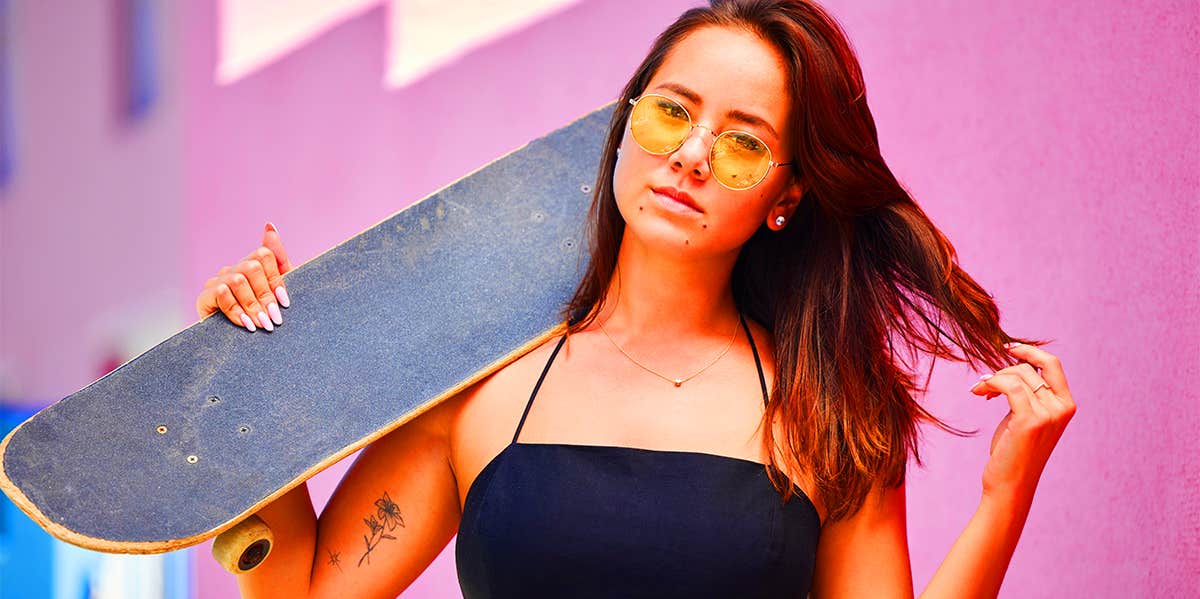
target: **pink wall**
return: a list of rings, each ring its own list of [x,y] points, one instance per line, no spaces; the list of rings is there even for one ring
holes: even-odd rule
[[[1200,120],[1199,17],[1195,2],[942,2],[935,11],[910,2],[828,0],[827,6],[844,24],[863,62],[870,102],[888,163],[957,246],[963,265],[995,295],[1013,333],[1058,339],[1050,347],[1065,363],[1080,410],[1050,462],[1001,595],[1006,597],[1179,596],[1200,584],[1200,480],[1195,439],[1200,423],[1193,381],[1200,372]],[[16,182],[0,195],[0,360],[14,366],[24,396],[59,398],[91,381],[87,333],[143,298],[162,292],[176,299],[179,328],[193,321],[191,304],[204,279],[256,246],[264,219],[277,223],[297,265],[475,167],[613,98],[655,34],[689,2],[590,1],[486,47],[408,89],[382,89],[385,16],[377,10],[343,24],[284,60],[227,88],[211,84],[215,57],[213,3],[188,3],[168,13],[173,37],[164,102],[148,126],[132,136],[109,126],[101,8],[56,13],[33,2],[19,5],[37,16],[21,38],[17,83],[22,156]],[[980,402],[964,390],[976,377],[955,364],[937,369],[926,405],[955,425],[982,430],[976,439],[962,440],[931,430],[925,446],[926,469],[913,470],[909,485],[910,539],[916,587],[921,590],[974,510],[991,432],[1006,410],[1002,402]],[[451,545],[405,597],[457,597]],[[200,597],[228,597],[234,582],[208,558],[206,545],[195,552]],[[340,465],[313,480],[319,504],[344,470]]]
[[[161,49],[160,98],[145,119],[131,124],[124,120],[117,105],[116,29],[108,2],[85,2],[64,11],[44,2],[10,2],[10,54],[18,168],[7,186],[0,189],[0,397],[16,404],[40,405],[78,390],[98,377],[97,364],[112,350],[140,351],[176,331],[188,309],[179,293],[183,275],[179,269],[184,252],[181,147],[183,118],[177,93],[178,47],[167,43]],[[157,8],[161,39],[179,38],[178,20],[169,4]]]
[[[860,54],[884,152],[895,172],[957,246],[962,263],[999,301],[1006,324],[1014,333],[1059,340],[1047,348],[1064,362],[1079,409],[1048,466],[1003,590],[1009,597],[1186,596],[1200,586],[1200,470],[1196,452],[1200,413],[1192,379],[1200,370],[1200,204],[1200,143],[1198,9],[1194,2],[939,2],[937,13],[916,3],[836,3],[831,9],[843,20]],[[928,468],[915,473],[909,493],[911,543],[916,587],[921,588],[973,512],[992,432],[1007,407],[965,393],[974,378],[956,365],[938,370],[926,404],[951,423],[984,431],[970,442],[934,432],[928,435]]]

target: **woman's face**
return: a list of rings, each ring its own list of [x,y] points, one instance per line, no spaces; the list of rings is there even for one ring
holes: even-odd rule
[[[614,173],[614,196],[626,224],[626,233],[644,244],[692,258],[735,253],[763,223],[776,230],[775,219],[779,214],[790,217],[800,196],[800,189],[791,183],[788,166],[772,167],[759,185],[747,190],[729,190],[712,177],[708,160],[714,137],[705,127],[696,127],[677,150],[660,156],[646,152],[633,140],[627,121]],[[672,49],[643,92],[660,94],[684,105],[694,124],[703,125],[718,134],[732,128],[754,134],[770,148],[775,163],[792,161],[791,146],[784,137],[790,106],[786,82],[786,64],[772,47],[751,33],[725,27],[704,27],[689,34]],[[686,193],[697,208],[691,208],[669,196]]]

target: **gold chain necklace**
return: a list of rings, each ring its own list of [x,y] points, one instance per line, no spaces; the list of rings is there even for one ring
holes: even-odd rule
[[[717,357],[704,367],[689,376],[682,378],[674,378],[668,377],[654,370],[640,362],[620,347],[607,332],[602,323],[597,320],[597,323],[604,334],[617,349],[631,361],[643,369],[669,382],[673,383],[675,387],[679,387],[685,382],[700,374],[721,359],[731,348],[737,336],[738,326],[741,320],[741,316],[739,312],[739,321],[735,326],[734,332],[729,343],[723,351]]]

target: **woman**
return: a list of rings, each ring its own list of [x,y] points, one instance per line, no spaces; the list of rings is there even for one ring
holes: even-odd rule
[[[1042,469],[1075,408],[1061,366],[1039,343],[1002,332],[992,298],[957,266],[954,250],[891,174],[881,157],[857,62],[837,22],[809,1],[715,1],[711,8],[689,10],[660,36],[618,100],[599,172],[591,216],[592,264],[562,316],[572,323],[567,332],[364,449],[317,520],[304,484],[258,513],[277,532],[276,548],[262,567],[238,578],[246,596],[393,596],[410,584],[456,533],[459,576],[465,597],[791,597],[873,597],[913,595],[905,526],[904,476],[921,419],[957,433],[917,405],[911,364],[922,353],[994,369],[970,389],[978,397],[1006,396],[1011,410],[995,431],[978,510],[924,591],[926,596],[995,596],[1012,555]],[[262,248],[208,281],[196,305],[202,317],[217,311],[252,330],[279,324],[288,301],[280,275],[291,268],[277,232],[268,224]]]

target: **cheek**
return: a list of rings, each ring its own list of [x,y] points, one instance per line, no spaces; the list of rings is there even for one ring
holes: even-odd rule
[[[642,163],[643,157],[637,155],[636,149],[631,149],[624,145],[615,162],[613,176],[613,191],[619,210],[627,220],[638,211],[640,203],[644,203],[644,194],[639,193],[646,187],[644,174],[650,165]]]
[[[718,208],[710,212],[712,225],[710,227],[712,234],[718,237],[724,242],[735,245],[748,241],[766,222],[774,198],[763,192],[729,192],[721,194],[721,201]]]

